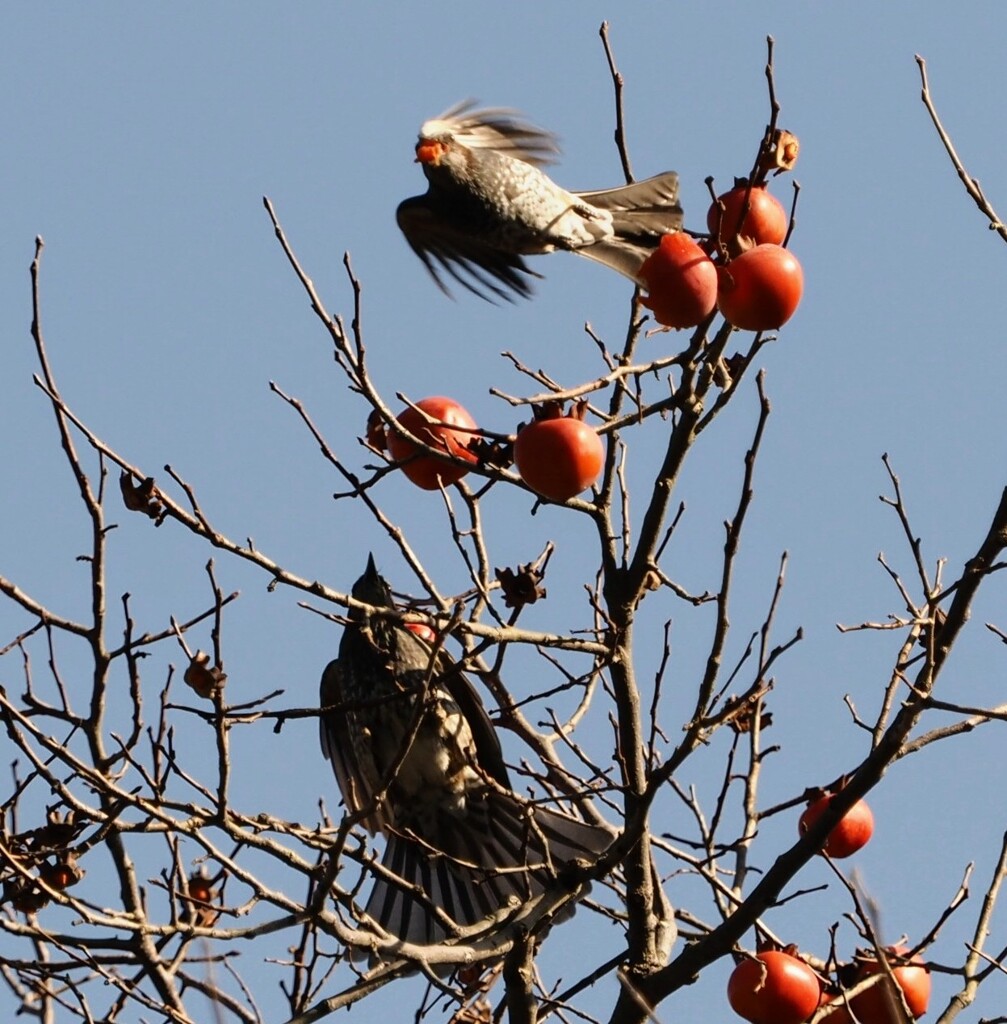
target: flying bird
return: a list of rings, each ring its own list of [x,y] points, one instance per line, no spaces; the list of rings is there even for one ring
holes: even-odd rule
[[[402,882],[377,874],[365,911],[384,931],[412,943],[429,944],[447,939],[452,932],[430,909],[436,906],[461,927],[475,924],[504,907],[521,904],[543,891],[565,863],[578,858],[594,859],[612,840],[607,830],[526,800],[513,793],[497,735],[476,690],[447,654],[434,648],[395,619],[352,611],[341,640],[338,658],[325,667],[321,685],[321,743],[332,765],[348,812],[363,812],[363,824],[373,833],[382,832],[387,842],[381,864]],[[351,589],[353,598],[378,608],[395,608],[392,592],[370,557],[366,570]]]
[[[521,120],[515,111],[504,108],[475,109],[472,101],[464,101],[421,126],[415,154],[428,181],[427,193],[404,200],[397,209],[397,221],[407,240],[443,291],[450,295],[443,273],[484,299],[528,297],[532,290],[529,279],[542,276],[530,269],[521,257],[564,250],[595,259],[640,285],[639,268],[663,235],[680,229],[682,222],[677,173],[669,171],[643,181],[599,191],[570,192],[557,185],[540,169],[559,153],[554,135]]]

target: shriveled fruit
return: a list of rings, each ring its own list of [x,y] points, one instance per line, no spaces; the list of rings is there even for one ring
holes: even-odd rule
[[[792,253],[778,245],[766,243],[749,249],[727,263],[718,265],[718,307],[728,322],[739,329],[761,331],[779,328],[790,319],[799,304],[803,290],[803,273],[799,263]]]
[[[736,966],[729,980],[727,991],[729,1003],[736,1013],[753,1024],[803,1024],[820,1005],[821,987],[817,976],[805,962],[785,952],[768,950],[758,953],[754,959],[746,958]]]
[[[716,305],[717,287],[717,274],[713,262],[692,237],[683,232],[663,235],[659,246],[640,267],[640,276],[646,283],[649,294],[641,299],[642,303],[653,312],[656,320],[665,326],[683,328],[696,326],[712,313]]]
[[[186,897],[182,906],[182,917],[187,923],[200,927],[213,927],[221,914],[216,907],[221,894],[213,888],[213,880],[200,870],[186,880]]]
[[[604,446],[596,431],[575,414],[565,416],[555,410],[527,425],[518,433],[514,446],[514,460],[522,480],[533,490],[542,496],[558,502],[566,501],[592,485],[600,474],[604,459]]]
[[[52,888],[61,891],[75,885],[83,878],[84,872],[78,867],[71,853],[51,864],[44,865],[40,872],[41,879]]]
[[[874,820],[872,811],[866,801],[860,800],[851,807],[829,833],[823,848],[823,852],[834,858],[845,858],[858,851],[871,839],[874,828]],[[809,803],[799,819],[799,831],[802,836],[814,825],[831,804],[835,794],[826,793]]]
[[[195,900],[203,902],[210,902],[214,896],[210,879],[204,876],[198,874],[193,876],[188,880],[186,888],[188,896]]]
[[[415,408],[409,407],[397,417],[399,423],[412,434],[432,447],[468,464],[473,464],[478,460],[470,447],[475,438],[476,423],[465,409],[453,399],[441,396],[432,396],[417,402]],[[446,462],[425,453],[418,446],[389,430],[386,435],[389,451],[408,479],[422,489],[435,490],[442,484],[447,486],[460,480],[469,470],[468,465]]]

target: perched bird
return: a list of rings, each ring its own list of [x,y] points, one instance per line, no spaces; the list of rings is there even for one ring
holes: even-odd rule
[[[522,799],[511,790],[499,740],[476,691],[450,658],[395,620],[352,611],[340,643],[339,656],[326,667],[321,682],[321,735],[323,751],[331,762],[348,812],[364,812],[363,822],[372,833],[381,831],[387,839],[382,865],[402,881],[377,876],[365,910],[384,930],[408,942],[426,944],[447,939],[451,931],[429,909],[437,906],[460,926],[472,925],[513,902],[522,903],[544,890],[564,863],[579,857],[595,858],[611,841],[607,830]],[[393,594],[370,557],[366,570],[351,589],[354,599],[381,608],[394,608]]]
[[[469,100],[422,124],[415,154],[428,181],[427,193],[402,201],[397,210],[397,221],[406,238],[444,292],[449,293],[440,271],[484,299],[531,295],[530,277],[541,277],[527,266],[521,256],[566,250],[597,260],[642,285],[638,269],[665,234],[677,231],[682,223],[676,172],[667,172],[642,181],[601,191],[569,192],[554,183],[539,167],[551,162],[558,149],[554,135],[520,120],[515,112],[504,108],[475,109]]]

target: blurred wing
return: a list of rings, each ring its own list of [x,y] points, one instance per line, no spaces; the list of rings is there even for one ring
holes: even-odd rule
[[[345,712],[338,710],[324,711],[319,718],[322,753],[331,764],[347,811],[355,814],[371,803],[373,795],[357,767],[356,758]],[[323,709],[344,703],[346,699],[341,667],[338,660],[332,660],[325,669],[320,684],[320,705]],[[372,834],[379,830],[382,824],[380,815],[376,813],[363,820],[364,825]]]
[[[476,108],[474,100],[469,99],[457,104],[437,117],[424,123],[420,130],[420,138],[432,138],[448,133],[456,140],[469,148],[494,150],[536,166],[542,166],[554,162],[559,152],[556,136],[522,119],[517,111],[507,108]]]
[[[398,224],[409,244],[444,293],[452,295],[441,274],[446,274],[473,294],[492,302],[495,298],[514,302],[514,293],[522,298],[531,297],[532,289],[527,279],[542,277],[530,269],[519,255],[503,252],[488,246],[472,235],[460,231],[443,221],[431,208],[426,196],[418,196],[406,200],[399,205],[396,216]]]

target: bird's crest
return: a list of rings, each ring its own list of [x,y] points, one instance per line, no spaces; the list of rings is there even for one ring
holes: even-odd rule
[[[554,162],[560,150],[555,135],[521,119],[519,112],[509,108],[476,108],[476,100],[468,99],[453,106],[436,118],[428,120],[421,126],[419,137],[421,141],[448,138],[472,149],[490,149],[536,166],[542,166]]]

